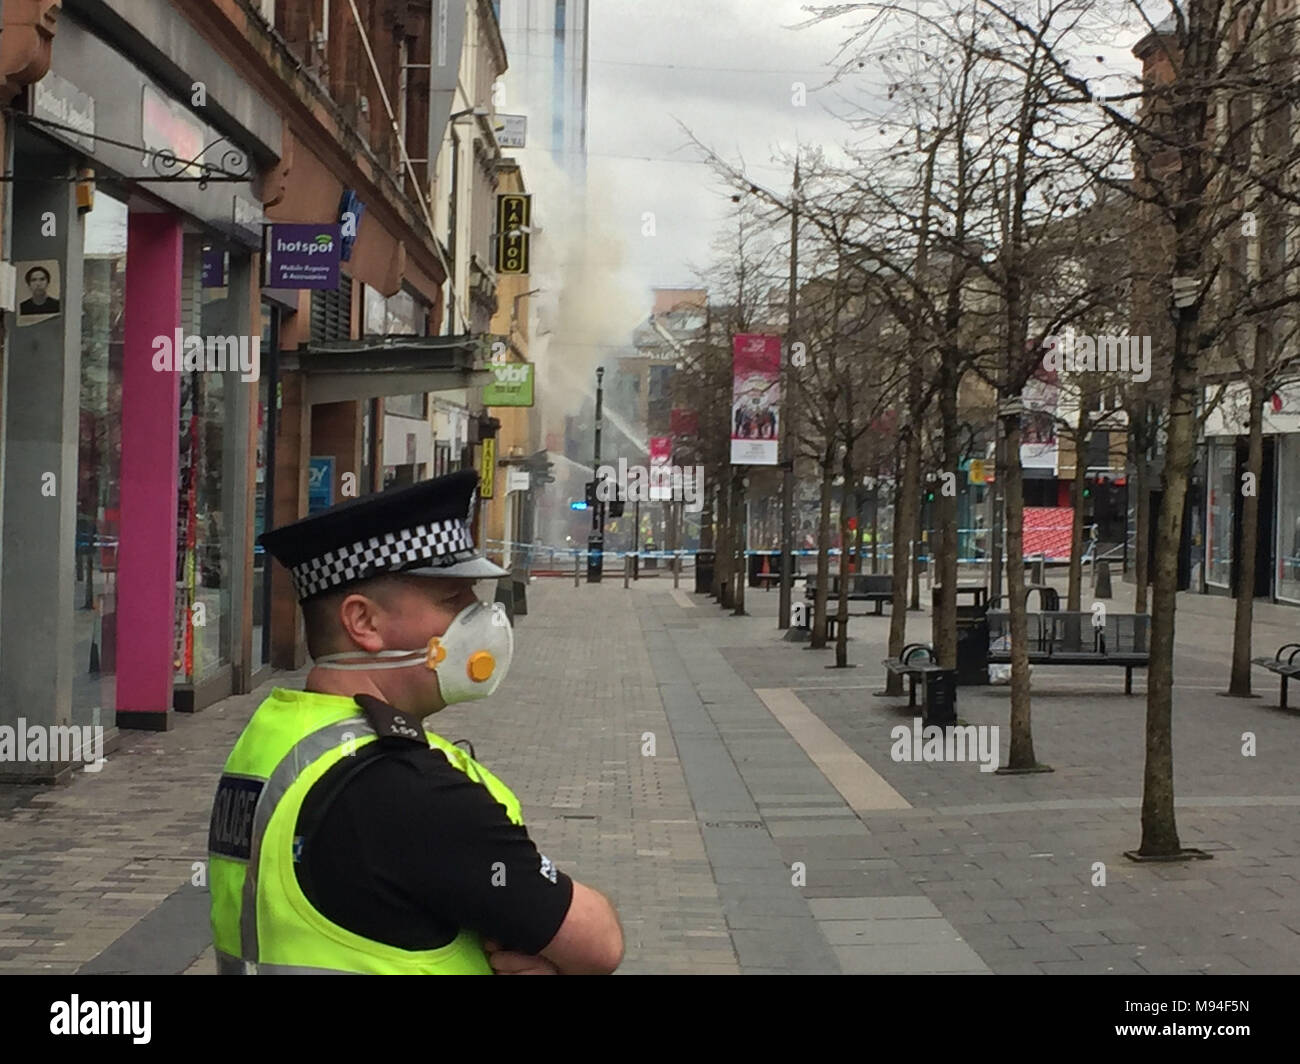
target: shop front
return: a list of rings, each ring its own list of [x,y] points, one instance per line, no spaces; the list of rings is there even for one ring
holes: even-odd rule
[[[267,121],[259,99],[178,14],[160,4],[126,30],[64,12],[53,44],[50,74],[29,91],[12,137],[13,213],[11,256],[18,266],[19,307],[6,338],[5,492],[7,504],[0,599],[0,663],[27,716],[59,723],[166,729],[172,708],[192,709],[245,686],[254,667],[247,555],[252,554],[248,465],[255,444],[259,381],[255,271],[262,210],[251,180],[279,151],[280,121]],[[122,38],[127,33],[172,41],[175,62],[209,88],[209,113],[223,117],[220,129],[190,107],[165,70],[146,70],[136,57],[155,53]],[[22,505],[27,488],[45,475],[50,507]]]

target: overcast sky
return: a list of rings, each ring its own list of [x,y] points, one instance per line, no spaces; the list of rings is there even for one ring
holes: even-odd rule
[[[710,259],[710,242],[722,227],[731,203],[675,120],[683,121],[698,138],[732,160],[744,159],[752,175],[773,189],[789,190],[790,174],[772,160],[781,148],[792,152],[795,143],[820,145],[831,153],[854,134],[833,112],[845,112],[845,95],[866,86],[867,72],[851,84],[828,85],[841,45],[863,18],[859,12],[797,30],[810,16],[800,0],[657,0],[653,3],[603,2],[591,3],[588,162],[589,183],[588,224],[616,241],[606,260],[631,289],[643,291],[653,284],[682,285],[693,283],[689,265]],[[1097,49],[1107,60],[1086,73],[1139,69],[1129,50],[1136,37],[1121,31]],[[807,84],[807,105],[799,107],[791,101],[795,81]],[[645,211],[654,212],[656,236],[641,236]],[[1124,11],[1127,3],[1101,0],[1096,7]]]
[[[558,374],[555,382],[585,390],[593,367],[627,345],[632,328],[649,314],[651,287],[695,284],[691,266],[708,266],[712,243],[726,226],[731,190],[723,188],[677,121],[726,159],[743,162],[752,178],[783,195],[789,192],[791,174],[773,158],[795,146],[819,146],[833,159],[843,156],[836,148],[856,135],[836,114],[846,112],[851,93],[868,93],[879,72],[868,68],[850,82],[829,85],[844,43],[865,16],[860,12],[800,29],[810,16],[801,0],[653,0],[599,0],[590,5],[587,195],[579,199],[538,152],[521,153],[544,229],[544,254],[537,256],[533,281],[543,288],[536,353],[543,375]],[[1138,72],[1130,50],[1141,29],[1102,21],[1097,45],[1087,47],[1088,78],[1114,71]],[[1133,19],[1129,0],[1098,0],[1092,11],[1125,11]],[[807,85],[806,105],[797,107],[792,99],[796,81]],[[653,214],[654,236],[642,235],[646,212]],[[1152,0],[1164,12],[1166,0]]]
[[[797,0],[659,0],[654,4],[600,3],[591,5],[588,162],[591,222],[620,238],[622,254],[613,260],[633,286],[692,284],[689,263],[707,263],[710,242],[722,226],[731,202],[676,122],[680,120],[702,141],[732,160],[743,158],[755,176],[774,188],[789,189],[790,174],[772,160],[780,149],[792,150],[796,141],[834,143],[844,138],[844,126],[827,112],[815,87],[826,82],[842,29],[820,26],[802,30],[790,28],[807,18]],[[806,107],[792,106],[792,85],[799,80],[809,87]],[[655,237],[642,236],[643,212],[654,212]],[[611,203],[600,190],[619,190]]]

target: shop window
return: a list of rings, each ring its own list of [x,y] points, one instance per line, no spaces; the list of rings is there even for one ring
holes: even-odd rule
[[[271,569],[265,550],[257,542],[257,537],[268,529],[268,515],[273,508],[274,486],[274,449],[278,393],[276,367],[278,339],[279,310],[270,303],[263,302],[261,306],[262,324],[262,371],[258,384],[259,391],[257,436],[255,508],[252,550],[253,580],[253,668],[258,669],[270,660]]]
[[[82,311],[74,620],[76,641],[72,712],[74,725],[112,724],[105,716],[115,707],[117,564],[119,541],[123,338],[128,214],[126,205],[99,190],[95,210],[87,215],[84,233],[84,292]]]
[[[1212,443],[1209,448],[1209,465],[1207,491],[1208,505],[1206,532],[1206,583],[1225,588],[1230,585],[1232,566],[1233,503],[1236,493],[1234,440],[1220,443]]]
[[[1300,604],[1300,435],[1286,435],[1278,438],[1277,560],[1277,598]]]
[[[178,683],[200,683],[231,662],[233,626],[231,591],[235,574],[243,567],[231,563],[234,492],[243,479],[231,468],[239,454],[228,438],[229,406],[241,399],[238,375],[204,370],[181,374],[178,428],[179,465],[176,578],[177,582],[174,663]],[[238,330],[228,289],[201,286],[202,239],[186,237],[182,273],[182,328],[185,334],[205,337],[235,334]]]

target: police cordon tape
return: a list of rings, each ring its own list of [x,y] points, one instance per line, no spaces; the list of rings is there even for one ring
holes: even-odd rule
[[[519,542],[489,539],[485,541],[484,549],[500,553],[508,546],[512,555],[531,556],[530,563],[535,564],[539,561],[553,561],[559,557],[571,561],[574,557],[585,558],[589,552],[585,547],[557,547]],[[715,553],[710,551],[698,550],[665,551],[644,549],[635,551],[619,550],[602,550],[602,556],[620,559],[630,556],[644,558],[671,558],[678,556],[693,560],[698,553]],[[747,557],[756,556],[780,557],[783,552],[778,549],[747,549],[743,552]],[[990,560],[987,556],[959,556],[958,563],[965,565],[987,564]],[[876,555],[881,561],[892,560],[891,545],[882,544]],[[798,549],[792,552],[795,556],[814,557],[820,553],[815,549]],[[863,559],[871,557],[871,550],[864,547],[859,553]],[[827,553],[831,557],[839,557],[840,548],[830,548]],[[921,561],[930,561],[929,553],[922,553]],[[1028,561],[1034,560],[1038,555],[1025,555]],[[959,532],[986,531],[982,530],[959,530]],[[1048,561],[1061,560],[1053,556]]]

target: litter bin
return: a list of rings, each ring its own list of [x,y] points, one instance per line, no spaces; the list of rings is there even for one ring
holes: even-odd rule
[[[510,576],[498,577],[495,602],[504,605],[508,617],[513,625],[515,614],[515,586]]]
[[[713,586],[716,551],[696,551],[695,556],[695,594],[711,594]]]
[[[956,683],[964,686],[988,684],[988,656],[989,630],[987,620],[987,601],[977,604],[958,604],[955,609],[956,632],[957,638]],[[939,602],[939,588],[934,588],[932,595],[932,608],[937,609]]]
[[[933,725],[940,726],[955,725],[957,721],[955,708],[957,679],[957,670],[930,668],[922,673],[924,690],[923,707],[923,723],[926,727]]]
[[[510,571],[509,579],[511,583],[514,603],[514,614],[520,616],[527,616],[526,590],[529,577],[526,569],[519,567],[513,567]]]

